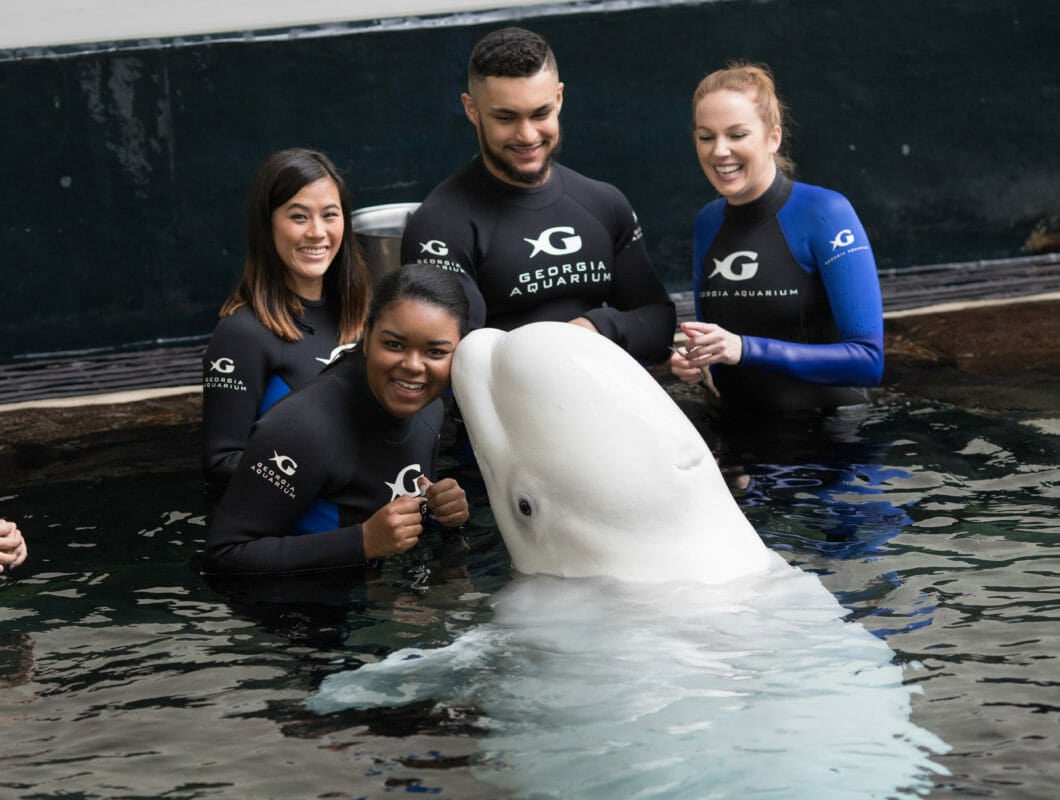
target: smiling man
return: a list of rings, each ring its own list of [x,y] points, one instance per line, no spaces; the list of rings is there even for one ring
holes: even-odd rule
[[[599,331],[643,362],[654,363],[667,359],[676,323],[674,306],[648,258],[641,228],[628,200],[615,186],[587,178],[555,162],[561,143],[559,116],[564,99],[555,56],[543,37],[522,28],[506,28],[489,33],[473,48],[468,67],[468,90],[461,97],[466,116],[477,131],[480,155],[437,187],[408,221],[402,241],[402,263],[427,263],[462,274],[475,283],[485,303],[485,325],[508,330],[533,321],[566,321]]]

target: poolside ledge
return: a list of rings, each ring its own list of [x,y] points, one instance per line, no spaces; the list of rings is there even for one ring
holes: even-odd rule
[[[881,273],[885,312],[885,346],[887,362],[883,385],[887,389],[985,409],[1035,411],[1060,415],[1060,253],[1032,257],[894,270]],[[119,428],[127,434],[142,429],[182,425],[196,431],[201,410],[200,363],[205,343],[187,346],[142,349],[98,355],[58,355],[0,366],[0,456],[28,443],[74,441]],[[679,320],[693,317],[691,293],[674,294]]]

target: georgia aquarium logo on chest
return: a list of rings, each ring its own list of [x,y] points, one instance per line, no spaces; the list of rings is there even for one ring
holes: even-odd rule
[[[398,473],[393,482],[383,481],[391,492],[391,501],[401,496],[419,497],[424,493],[419,481],[422,476],[421,464],[408,464]]]
[[[611,273],[604,261],[589,259],[556,261],[550,264],[545,258],[539,258],[542,254],[556,258],[579,253],[583,248],[584,242],[573,226],[556,226],[544,230],[534,237],[524,237],[523,241],[531,247],[528,259],[534,267],[518,274],[516,283],[509,292],[509,296],[529,295],[574,285],[609,282],[611,278]]]
[[[708,276],[708,280],[719,275],[728,281],[741,281],[753,279],[759,270],[758,253],[753,251],[736,251],[721,259],[713,258],[715,267],[712,273]]]
[[[741,250],[730,253],[722,258],[712,258],[714,268],[704,281],[709,281],[717,277],[722,279],[703,286],[698,294],[701,299],[722,298],[798,298],[800,293],[798,286],[777,286],[769,279],[768,264],[763,271],[758,252],[747,250]],[[731,286],[727,283],[742,284],[755,278],[759,276],[758,283]],[[770,285],[761,285],[764,279]]]
[[[544,230],[535,238],[524,238],[525,242],[529,243],[533,248],[529,258],[533,258],[542,252],[554,256],[568,255],[582,249],[582,238],[575,233],[575,228],[568,226],[558,226]],[[554,236],[559,236],[558,244],[554,240]]]

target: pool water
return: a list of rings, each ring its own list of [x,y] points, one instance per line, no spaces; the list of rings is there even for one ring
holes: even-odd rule
[[[442,647],[490,619],[489,597],[513,580],[505,552],[471,471],[459,475],[476,500],[466,545],[431,533],[417,549],[373,573],[272,581],[206,581],[193,567],[205,533],[194,440],[174,430],[138,444],[120,443],[79,460],[7,464],[0,473],[1,513],[18,520],[31,541],[31,561],[0,579],[0,798],[375,798],[404,793],[463,799],[499,797],[472,769],[488,728],[472,708],[416,703],[401,708],[316,714],[305,706],[325,678],[409,646]],[[1060,777],[1060,465],[1060,412],[1024,417],[966,410],[896,395],[886,397],[848,441],[809,447],[781,441],[727,442],[723,456],[739,503],[768,545],[805,570],[814,572],[858,622],[886,641],[921,694],[913,696],[912,722],[947,743],[949,751],[931,756],[939,770],[926,778],[928,797],[1051,798]],[[703,757],[704,796],[742,796],[711,785],[711,760]]]

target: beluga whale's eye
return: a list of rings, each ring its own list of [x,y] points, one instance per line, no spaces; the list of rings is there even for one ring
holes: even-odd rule
[[[527,517],[532,516],[533,511],[530,502],[524,498],[519,500],[518,504],[518,508],[521,514]]]

